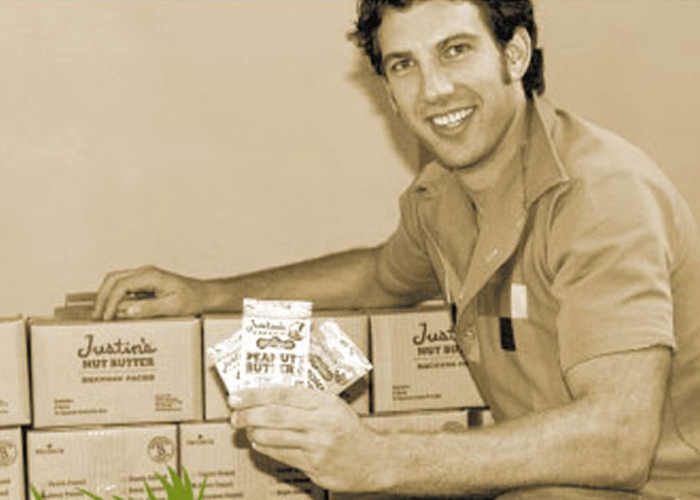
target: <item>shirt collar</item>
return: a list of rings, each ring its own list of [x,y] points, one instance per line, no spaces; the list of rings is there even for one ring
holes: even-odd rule
[[[550,102],[537,96],[533,96],[529,138],[526,144],[524,188],[525,202],[528,207],[549,189],[560,183],[568,180],[568,176],[557,154],[553,140],[557,121],[556,110]],[[437,159],[426,165],[413,183],[414,191],[424,197],[432,198],[439,195],[443,188],[445,182],[455,182],[450,172],[443,167]]]

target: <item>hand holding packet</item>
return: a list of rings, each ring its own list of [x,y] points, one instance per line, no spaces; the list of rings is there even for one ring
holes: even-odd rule
[[[339,394],[365,375],[372,367],[368,360],[343,331],[337,323],[331,320],[313,321],[311,317],[312,306],[310,302],[300,301],[266,301],[244,299],[243,328],[225,340],[207,349],[207,354],[214,364],[229,394],[241,389],[281,385],[287,386],[300,385]]]

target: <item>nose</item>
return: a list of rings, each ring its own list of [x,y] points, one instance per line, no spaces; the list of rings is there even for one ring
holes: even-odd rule
[[[428,101],[434,101],[451,94],[454,90],[454,86],[445,69],[438,64],[432,62],[422,66],[422,88],[424,97]]]

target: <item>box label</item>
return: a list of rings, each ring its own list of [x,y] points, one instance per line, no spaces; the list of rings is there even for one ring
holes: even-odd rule
[[[201,418],[201,358],[199,321],[195,320],[73,324],[41,324],[31,326],[34,394],[35,426],[151,422]]]
[[[448,311],[444,309],[376,314],[371,319],[375,391],[374,408],[376,412],[439,409],[484,405],[472,378],[467,364],[456,342],[456,337],[451,325]]]

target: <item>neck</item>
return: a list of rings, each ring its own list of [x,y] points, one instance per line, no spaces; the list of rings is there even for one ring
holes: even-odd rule
[[[521,179],[522,149],[527,136],[527,130],[529,102],[524,98],[517,103],[515,112],[511,121],[494,150],[477,165],[464,169],[455,171],[455,175],[462,186],[481,212],[499,202],[510,186]]]

